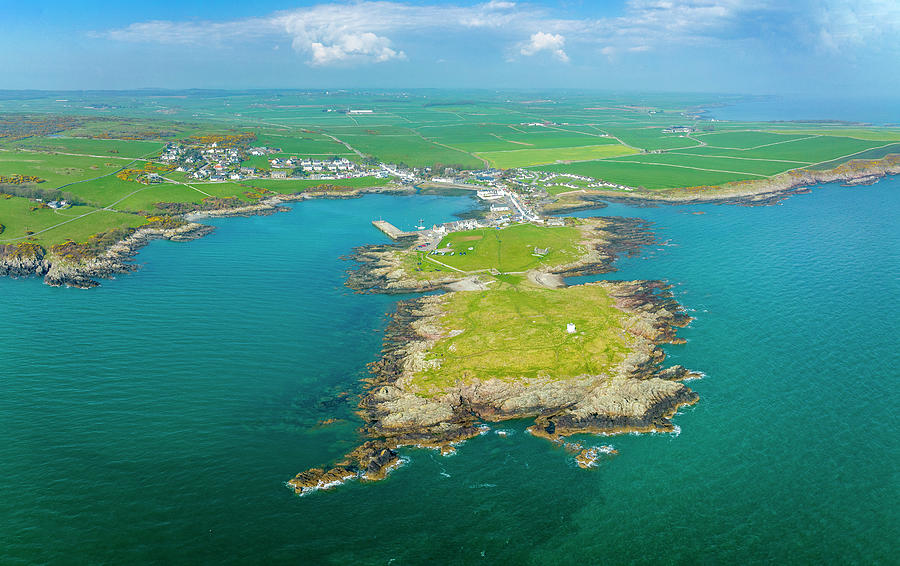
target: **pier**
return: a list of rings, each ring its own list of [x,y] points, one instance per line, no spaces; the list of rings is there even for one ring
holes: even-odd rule
[[[387,221],[381,220],[376,220],[371,223],[393,240],[395,240],[403,237],[416,235],[418,232],[409,232],[403,231]]]

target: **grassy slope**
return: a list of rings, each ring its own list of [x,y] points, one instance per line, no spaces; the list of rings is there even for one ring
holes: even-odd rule
[[[459,381],[496,378],[507,380],[540,377],[567,378],[585,374],[600,374],[621,360],[627,354],[627,345],[621,329],[623,313],[614,307],[607,293],[601,287],[581,286],[555,290],[536,288],[525,285],[513,286],[504,285],[493,290],[478,292],[456,292],[449,297],[442,324],[447,331],[463,330],[459,335],[439,340],[428,357],[441,363],[440,367],[420,372],[412,382],[425,394],[433,394],[452,386]],[[577,333],[566,333],[566,323],[576,324]]]

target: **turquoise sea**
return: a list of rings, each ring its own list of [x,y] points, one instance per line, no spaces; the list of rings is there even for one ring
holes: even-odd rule
[[[635,208],[616,205],[590,214],[641,216],[653,221],[661,243],[635,258],[621,260],[613,278],[665,278],[697,320],[681,332],[688,344],[669,347],[670,360],[707,374],[691,384],[702,400],[674,418],[681,433],[582,439],[590,443],[611,442],[620,452],[593,471],[580,470],[563,449],[524,433],[525,422],[504,423],[512,435],[485,434],[446,458],[426,450],[404,450],[408,462],[382,482],[296,497],[283,483],[299,471],[328,464],[356,445],[353,404],[368,363],[378,357],[382,330],[396,297],[351,294],[342,284],[346,255],[355,245],[386,241],[368,222],[378,216],[407,226],[419,218],[435,223],[473,206],[468,197],[368,196],[358,200],[305,202],[274,216],[215,220],[216,233],[191,243],[154,242],[137,256],[141,269],[88,291],[44,286],[37,280],[0,280],[0,564],[692,564],[767,563],[896,564],[899,538],[898,299],[900,292],[900,178],[865,187],[824,186],[771,207],[710,206]],[[344,420],[328,427],[317,424],[330,417]]]
[[[875,96],[856,96],[843,92],[832,95],[825,94],[809,95],[789,95],[756,97],[723,106],[708,109],[707,116],[722,120],[741,121],[816,121],[820,120],[858,122],[863,122],[878,125],[898,125],[897,118],[900,114],[900,101],[895,95]]]

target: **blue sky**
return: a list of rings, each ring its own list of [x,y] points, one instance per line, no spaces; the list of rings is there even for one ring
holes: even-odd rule
[[[614,90],[691,91],[760,93],[889,94],[900,88],[900,3],[896,0],[625,0],[489,1],[485,2],[389,1],[322,2],[159,0],[154,2],[100,1],[93,2],[0,0],[0,78],[0,88],[80,89],[181,88],[289,88],[371,87],[380,88],[437,87],[535,88],[554,87]]]

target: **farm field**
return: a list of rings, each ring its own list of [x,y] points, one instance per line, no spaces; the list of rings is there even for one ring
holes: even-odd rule
[[[558,161],[586,161],[635,154],[636,150],[617,144],[607,144],[603,145],[550,149],[527,149],[477,153],[476,155],[489,161],[493,167],[506,169],[511,168],[518,168],[551,163]]]
[[[66,184],[93,178],[114,172],[128,164],[128,160],[112,159],[100,159],[91,157],[63,155],[26,151],[0,151],[0,175],[11,175],[15,174],[32,175],[47,181],[40,186],[44,188],[57,188]]]
[[[662,130],[668,125],[662,122],[658,125],[625,128],[620,126],[607,127],[598,125],[597,129],[620,139],[624,144],[638,148],[648,150],[683,148],[695,147],[702,145],[698,141],[675,134],[663,134]]]
[[[595,375],[603,373],[620,361],[629,349],[622,329],[624,313],[613,306],[613,301],[602,287],[587,285],[551,290],[523,285],[506,285],[487,291],[454,293],[448,296],[440,324],[447,330],[463,330],[458,334],[440,339],[429,353],[428,359],[439,359],[441,363],[436,367],[418,371],[412,383],[425,395],[434,394],[472,378],[511,380],[546,376],[547,368],[553,367],[553,378],[564,379],[586,374]],[[571,335],[566,332],[566,323],[575,323],[577,332]]]
[[[796,139],[785,143],[745,149],[734,149],[713,147],[709,146],[683,150],[683,153],[718,155],[722,156],[779,160],[790,160],[815,163],[831,160],[891,143],[887,142],[830,136],[815,136]]]
[[[658,189],[697,186],[702,185],[715,185],[748,178],[747,174],[710,171],[688,168],[630,162],[619,159],[614,159],[542,166],[534,168],[542,171],[578,174],[634,187],[643,187],[647,189]],[[558,192],[564,192],[570,189],[558,188]]]
[[[281,156],[344,157],[359,162],[367,158],[414,167],[445,166],[475,170],[487,167],[502,169],[523,168],[581,175],[630,186],[657,189],[717,185],[731,181],[759,179],[800,167],[821,169],[837,166],[852,158],[875,159],[900,151],[900,128],[838,123],[709,122],[691,111],[704,101],[696,95],[642,95],[638,101],[628,95],[542,95],[477,91],[422,91],[395,93],[261,91],[224,95],[191,92],[169,97],[154,97],[136,93],[72,93],[59,97],[0,100],[0,149],[0,176],[32,175],[47,181],[30,187],[11,186],[5,190],[21,196],[61,198],[58,187],[76,202],[95,208],[109,207],[122,213],[155,212],[157,202],[198,203],[206,197],[235,197],[249,202],[247,193],[262,189],[291,193],[322,185],[352,188],[387,185],[387,179],[315,180],[251,180],[217,183],[197,182],[174,170],[164,175],[176,182],[145,185],[117,178],[114,173],[124,167],[140,168],[169,142],[192,136],[254,134],[253,144],[281,148]],[[94,224],[104,229],[124,220],[112,210],[96,213],[48,233],[82,235]],[[6,218],[0,217],[10,232],[26,224],[8,217],[12,213],[26,215],[30,227],[72,211],[24,211],[5,200]],[[491,244],[486,236],[469,256],[444,256],[448,264],[466,259],[473,265]],[[550,195],[573,190],[553,183],[584,186],[591,182],[564,178],[545,182]],[[268,156],[248,157],[244,165],[268,170]],[[504,271],[540,263],[529,253]],[[692,134],[668,134],[662,130],[679,125],[696,129]],[[371,109],[373,114],[346,114],[347,109]],[[551,244],[547,262],[559,248]],[[130,222],[144,222],[135,215]]]
[[[416,135],[397,135],[337,134],[337,137],[359,151],[375,156],[384,161],[395,163],[401,163],[415,167],[431,166],[438,163],[448,165],[456,165],[467,168],[478,168],[482,166],[482,162],[468,153],[434,144]]]
[[[117,210],[138,212],[139,211],[154,212],[158,211],[156,204],[162,202],[199,203],[204,199],[210,197],[236,197],[242,200],[250,202],[245,193],[249,188],[236,183],[229,182],[213,183],[192,183],[188,182],[183,184],[169,183],[162,183],[147,185],[132,184],[136,186],[133,193],[114,205]]]
[[[10,147],[20,148],[44,152],[53,152],[108,157],[112,159],[131,159],[152,157],[164,148],[165,143],[153,141],[110,140],[63,137],[47,137],[43,138],[31,138],[10,143]]]
[[[115,228],[139,226],[147,222],[146,218],[136,215],[104,210],[86,206],[74,206],[67,209],[56,211],[46,208],[32,209],[35,203],[27,199],[15,197],[9,198],[0,197],[0,223],[6,227],[0,237],[0,244],[16,243],[26,241],[33,241],[46,247],[70,239],[77,241],[84,241],[94,234]]]
[[[751,177],[770,176],[792,169],[809,165],[805,162],[772,161],[757,159],[747,159],[736,157],[722,157],[709,155],[672,152],[660,154],[642,154],[623,157],[615,161],[641,163],[662,166],[714,171],[730,173],[743,173]]]
[[[466,151],[479,152],[528,149],[567,148],[581,146],[592,146],[618,143],[613,139],[596,133],[590,134],[540,127],[487,125],[461,126],[431,128],[422,128],[421,133],[428,138]]]
[[[325,156],[354,154],[344,145],[324,136],[302,132],[295,134],[276,134],[270,133],[259,135],[254,143],[256,145],[280,148],[282,154],[295,154]]]
[[[805,134],[777,134],[768,132],[756,131],[737,131],[731,132],[696,133],[691,136],[711,146],[719,148],[742,149],[748,149],[761,146],[779,144],[804,138],[809,136]]]
[[[772,129],[772,133],[798,135],[823,135],[853,138],[865,140],[882,141],[900,141],[900,129],[894,128],[871,128],[867,129],[856,127],[848,127],[836,128],[831,126],[827,126],[819,129],[806,129],[802,127],[795,129],[776,130]]]
[[[811,169],[829,169],[840,165],[846,162],[850,159],[879,159],[891,154],[900,154],[900,143],[894,143],[885,146],[863,151],[853,155],[849,158],[841,158],[826,162],[819,163],[809,168]]]

